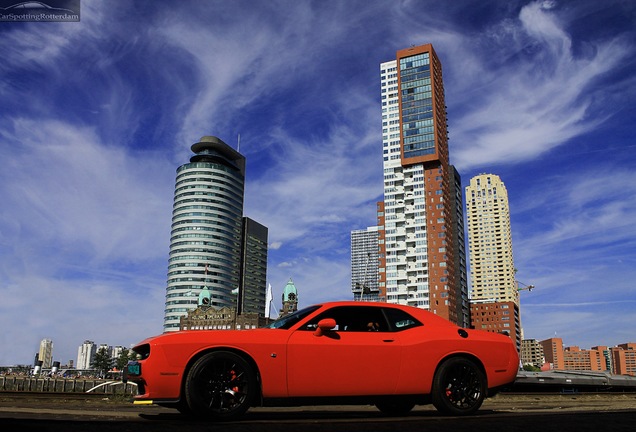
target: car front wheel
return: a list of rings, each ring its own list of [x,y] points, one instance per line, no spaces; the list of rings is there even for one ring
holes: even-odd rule
[[[455,357],[442,362],[434,377],[431,398],[434,406],[441,413],[449,415],[467,415],[472,414],[478,410],[482,404],[487,391],[487,383],[485,375],[479,367],[470,359]]]
[[[193,414],[216,420],[231,420],[244,414],[250,406],[256,392],[256,378],[254,370],[245,359],[235,353],[224,351],[210,352],[197,360],[188,373],[185,384],[185,395],[188,406]]]

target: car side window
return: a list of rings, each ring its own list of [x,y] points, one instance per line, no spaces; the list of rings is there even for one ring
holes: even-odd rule
[[[320,314],[305,325],[302,330],[315,330],[319,321],[323,319],[330,318],[335,319],[337,326],[335,331],[348,332],[372,332],[370,331],[385,332],[390,331],[389,326],[382,312],[382,308],[378,307],[352,306],[341,306],[332,308]]]
[[[418,326],[422,326],[422,323],[403,310],[394,308],[385,308],[384,311],[387,318],[392,331],[401,331]]]
[[[315,305],[297,311],[289,315],[287,315],[272,322],[266,327],[269,328],[273,328],[288,329],[294,325],[299,321],[305,317],[313,312],[321,306]]]

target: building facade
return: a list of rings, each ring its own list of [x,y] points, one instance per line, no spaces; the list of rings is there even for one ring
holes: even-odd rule
[[[550,369],[559,370],[565,370],[564,351],[563,342],[561,338],[551,338],[538,342],[541,344],[545,358],[546,363],[550,365]]]
[[[259,328],[267,326],[271,321],[268,313],[263,313],[263,311],[237,313],[237,309],[233,307],[227,307],[217,308],[210,306],[210,291],[205,287],[199,294],[196,308],[190,311],[185,315],[180,317],[180,330],[243,330]],[[298,303],[298,294],[295,286],[291,278],[283,289],[282,300],[282,309],[279,316],[283,316],[296,311]]]
[[[449,162],[447,120],[441,64],[432,46],[428,44],[397,51],[396,59],[381,64],[382,135],[383,145],[384,196],[382,212],[378,206],[379,248],[379,293],[386,293],[386,300],[390,303],[406,304],[426,309],[464,327],[469,325],[468,291],[465,278],[461,273],[463,268],[465,274],[465,251],[459,240],[463,235],[462,190],[456,187],[458,174]]]
[[[49,339],[43,339],[40,344],[38,355],[38,360],[42,362],[41,367],[47,369],[52,367],[53,359],[53,341]]]
[[[380,296],[378,276],[378,226],[373,226],[363,230],[355,230],[351,232],[351,287],[354,300],[377,301],[384,300]]]
[[[197,296],[204,288],[209,291],[209,306],[220,309],[240,306],[245,312],[259,309],[264,315],[267,244],[267,229],[260,224],[243,218],[244,181],[245,177],[245,158],[217,137],[203,136],[199,142],[192,145],[191,149],[194,154],[188,162],[177,169],[172,220],[164,322],[164,331],[175,331],[180,329],[180,318],[197,307]],[[253,269],[247,266],[255,263]]]
[[[269,323],[269,318],[263,317],[262,314],[254,313],[244,313],[237,316],[236,309],[228,307],[216,308],[204,305],[200,306],[190,311],[185,315],[180,317],[180,330],[242,330],[253,329],[263,327]]]
[[[521,348],[522,344],[521,335],[519,331],[520,327],[519,318],[519,306],[514,302],[471,301],[470,309],[471,311],[471,327],[490,332],[507,334],[515,341],[518,352]]]
[[[541,344],[535,339],[523,339],[521,343],[520,360],[522,365],[530,365],[535,367],[540,368],[546,363]]]
[[[540,342],[545,352],[545,357],[546,365],[543,369],[571,371],[587,371],[608,372],[618,375],[627,375],[636,376],[636,343],[628,343],[620,344],[614,347],[602,346],[596,346],[589,349],[582,349],[577,346],[570,346],[564,347],[563,342],[561,338],[551,338]]]
[[[91,369],[91,364],[96,353],[97,348],[94,342],[89,340],[85,340],[82,345],[78,348],[78,352],[76,368],[80,370],[86,370]]]
[[[623,343],[625,344],[620,344],[611,349],[612,366],[615,374],[636,376],[636,343]]]
[[[480,300],[519,303],[519,295],[515,275],[513,255],[509,205],[506,187],[499,177],[493,174],[480,174],[470,179],[470,185],[466,187],[467,223],[468,227],[471,282],[471,300]]]
[[[564,370],[575,371],[608,371],[608,370],[603,351],[595,349],[586,350],[581,349],[577,346],[564,347]]]
[[[268,229],[259,223],[249,218],[244,217],[242,227],[240,288],[242,287],[238,294],[238,308],[239,314],[244,314],[253,313],[262,316],[266,316],[266,291],[267,269],[268,243]]]
[[[512,249],[512,241],[508,197],[505,185],[496,174],[481,174],[472,178],[466,189],[466,200],[471,282],[471,326],[491,331],[502,331],[498,326],[487,325],[483,322],[478,322],[479,314],[486,308],[507,314],[498,317],[502,325],[509,327],[505,330],[515,341],[519,351],[522,347],[522,334],[519,303],[519,293],[516,280]]]

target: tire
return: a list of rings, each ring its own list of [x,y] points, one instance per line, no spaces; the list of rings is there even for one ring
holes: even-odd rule
[[[474,362],[466,358],[454,357],[443,362],[439,367],[434,376],[431,395],[432,403],[439,412],[448,415],[460,416],[473,414],[481,407],[487,391],[487,381],[484,373]]]
[[[197,360],[188,373],[185,384],[185,395],[188,407],[194,415],[215,420],[231,420],[241,416],[249,409],[257,391],[256,377],[253,368],[240,356],[234,353],[225,351],[210,352]]]
[[[175,407],[179,413],[185,416],[191,416],[192,412],[186,401],[181,400]]]
[[[416,404],[408,400],[396,398],[375,402],[375,405],[380,412],[389,416],[402,416],[408,414],[413,408]]]

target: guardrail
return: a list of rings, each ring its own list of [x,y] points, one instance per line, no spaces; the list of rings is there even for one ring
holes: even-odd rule
[[[117,394],[122,395],[135,395],[137,392],[136,384],[130,382],[124,383],[120,381],[116,381],[103,379],[85,379],[54,377],[33,377],[11,376],[2,376],[0,379],[0,391],[21,392],[40,392],[63,393],[84,393],[89,392],[93,393],[113,395]]]

